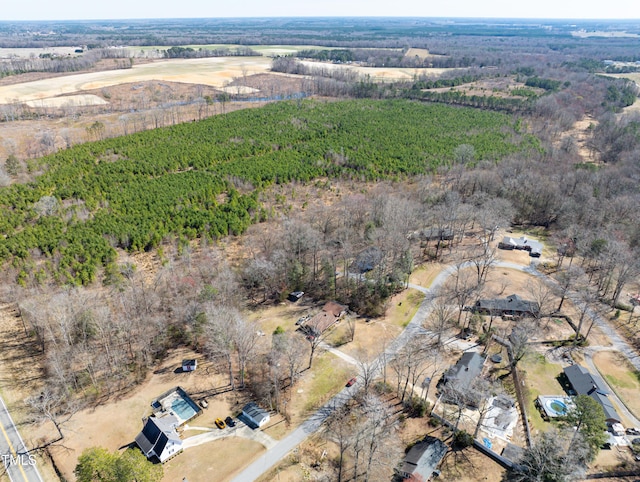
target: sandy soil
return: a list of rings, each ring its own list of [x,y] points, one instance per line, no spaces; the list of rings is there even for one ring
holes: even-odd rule
[[[0,103],[22,102],[111,86],[126,83],[156,80],[190,83],[220,87],[238,77],[268,72],[271,60],[267,57],[219,57],[217,58],[189,59],[171,59],[133,65],[131,69],[112,70],[108,71],[85,73],[19,84],[0,86]]]

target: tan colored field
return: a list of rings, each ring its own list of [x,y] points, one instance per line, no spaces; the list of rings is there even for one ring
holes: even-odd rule
[[[163,467],[164,471],[163,482],[179,482],[185,478],[190,482],[201,482],[222,481],[231,479],[234,474],[240,470],[238,466],[238,454],[242,454],[248,463],[261,455],[266,450],[263,446],[256,442],[235,437],[230,437],[225,439],[215,441],[191,448],[186,452],[166,462]]]
[[[438,55],[432,54],[427,49],[413,48],[409,48],[405,54],[405,57],[418,57],[421,59],[425,59],[431,57],[443,57],[442,55]]]
[[[437,76],[447,71],[455,70],[457,69],[435,68],[389,68],[365,67],[354,65],[341,65],[326,62],[302,61],[301,63],[307,66],[312,67],[323,68],[332,70],[337,69],[345,69],[354,71],[362,75],[369,75],[371,79],[380,81],[403,80],[410,80],[417,76],[423,75],[432,76]]]
[[[640,416],[640,398],[638,395],[640,392],[640,380],[637,374],[630,365],[628,361],[621,353],[613,351],[602,351],[597,353],[593,356],[593,360],[599,372],[603,374],[608,384],[614,389],[616,393],[623,401],[629,409],[636,417]]]
[[[25,102],[29,107],[40,108],[56,108],[68,106],[80,106],[103,105],[110,103],[96,95],[90,94],[81,94],[79,95],[74,95],[33,100]]]
[[[271,59],[264,57],[219,57],[217,58],[189,59],[171,59],[135,65],[130,69],[86,73],[53,78],[20,84],[0,86],[0,103],[22,102],[106,87],[122,84],[156,80],[199,84],[217,87],[221,87],[235,78],[269,71]]]

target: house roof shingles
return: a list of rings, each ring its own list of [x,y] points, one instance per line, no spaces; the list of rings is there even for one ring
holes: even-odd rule
[[[611,402],[607,396],[607,390],[597,376],[595,378],[588,370],[581,366],[577,365],[573,365],[564,368],[564,372],[576,393],[580,395],[589,395],[600,404],[603,408],[606,420],[620,422],[620,417]]]
[[[445,374],[445,379],[447,383],[454,381],[461,386],[470,386],[475,378],[481,374],[486,358],[477,352],[465,352],[454,366],[448,369]]]
[[[432,437],[426,437],[423,441],[419,442],[412,447],[405,457],[401,472],[409,476],[420,477],[415,480],[428,480],[431,476],[442,459],[448,450],[448,447],[439,439]]]
[[[159,458],[169,440],[173,440],[180,445],[181,442],[175,429],[179,424],[178,419],[171,415],[158,418],[154,417],[148,417],[142,430],[135,438],[136,443],[148,458],[152,451]]]
[[[531,314],[537,314],[539,311],[539,305],[534,301],[525,300],[516,294],[513,294],[503,299],[488,299],[478,300],[476,303],[475,308],[481,310],[486,310],[495,313]]]

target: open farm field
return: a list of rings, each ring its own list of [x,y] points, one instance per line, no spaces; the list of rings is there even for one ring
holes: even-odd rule
[[[225,49],[249,48],[266,56],[270,57],[280,55],[287,55],[294,54],[303,50],[330,50],[340,47],[330,47],[311,45],[251,45],[229,44],[193,44],[189,45],[184,45],[181,47],[197,50],[201,49],[206,50]],[[159,46],[136,46],[126,47],[134,57],[154,57],[154,54],[164,51],[172,47],[172,45]]]
[[[55,47],[29,48],[0,48],[0,59],[40,57],[43,53],[45,55],[72,56],[79,55],[75,51],[78,47],[57,46]]]
[[[270,59],[266,57],[218,57],[214,58],[190,59],[173,59],[135,65],[130,69],[126,69],[70,75],[20,84],[0,86],[0,103],[25,102],[122,84],[155,80],[189,83],[221,87],[238,77],[267,72],[270,67]]]
[[[393,81],[411,80],[418,76],[438,76],[448,71],[458,70],[457,69],[439,68],[402,68],[366,67],[355,65],[344,65],[327,62],[301,61],[301,64],[308,67],[330,69],[330,70],[343,69],[354,71],[362,75],[367,75],[374,81]]]

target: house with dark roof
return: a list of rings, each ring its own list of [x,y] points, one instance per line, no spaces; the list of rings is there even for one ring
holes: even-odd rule
[[[473,312],[486,315],[497,316],[530,317],[536,317],[539,313],[539,307],[538,302],[526,300],[515,294],[513,294],[503,299],[490,299],[478,300],[472,308]]]
[[[499,249],[511,250],[515,249],[528,251],[531,257],[540,257],[542,253],[543,247],[542,243],[534,240],[529,239],[522,235],[520,238],[514,238],[507,236],[498,244]]]
[[[254,402],[250,402],[243,407],[242,414],[247,421],[249,426],[250,424],[254,428],[259,428],[266,424],[270,419],[268,412],[261,408]]]
[[[603,407],[606,422],[612,424],[621,422],[620,418],[611,401],[608,397],[608,392],[602,381],[597,377],[593,376],[586,368],[578,365],[573,365],[564,368],[564,372],[572,388],[579,395],[589,395]]]
[[[474,382],[482,373],[486,357],[478,352],[464,352],[456,364],[445,371],[437,386],[445,402],[452,401],[448,399],[455,396],[457,398],[462,397],[467,405],[471,407],[477,407],[482,399],[479,395],[473,388]]]
[[[456,364],[445,372],[443,376],[443,384],[454,382],[456,382],[463,386],[470,386],[474,379],[481,374],[486,358],[481,354],[477,352],[464,352]]]
[[[170,414],[162,417],[158,417],[150,416],[145,420],[143,430],[135,437],[135,442],[148,459],[156,459],[163,463],[170,458],[176,455],[182,451],[182,442],[176,430],[180,423],[178,419]]]
[[[378,247],[372,246],[360,252],[356,257],[349,269],[352,273],[362,274],[366,273],[374,269],[380,262],[383,258],[383,252]]]
[[[318,336],[335,324],[347,313],[348,306],[331,301],[326,303],[323,308],[322,311],[312,317],[304,326],[305,331],[310,335],[314,336]]]
[[[402,466],[398,471],[400,476],[404,479],[414,481],[428,481],[432,476],[448,450],[447,445],[439,439],[428,436],[414,445],[405,456]]]

